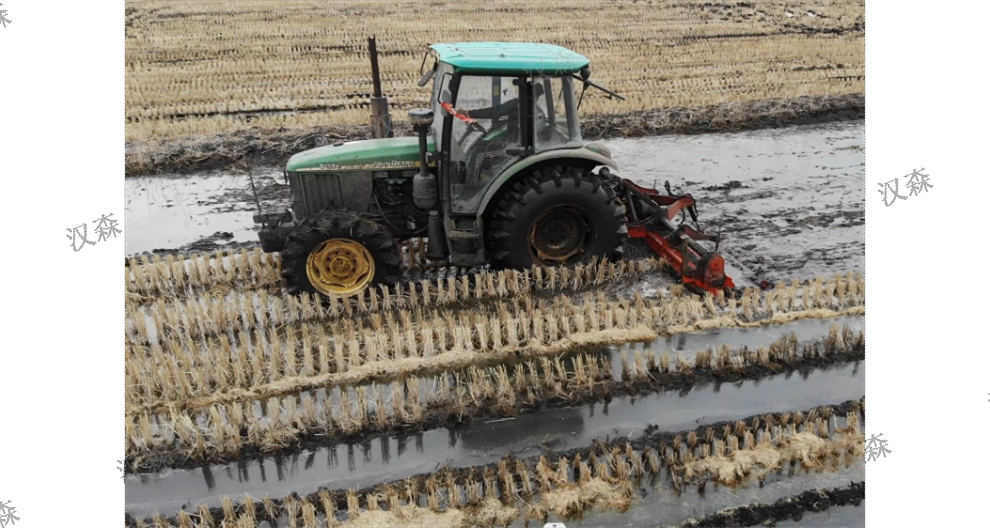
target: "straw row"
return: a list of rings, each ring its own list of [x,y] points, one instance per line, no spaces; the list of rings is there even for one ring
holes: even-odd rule
[[[593,260],[590,264],[552,267],[534,266],[526,270],[483,271],[475,274],[424,279],[367,289],[357,296],[345,298],[323,298],[326,312],[335,316],[360,314],[393,308],[439,305],[476,300],[507,297],[541,291],[575,291],[627,278],[634,278],[658,271],[667,265],[663,260],[652,258],[614,262]],[[167,256],[164,260],[157,255],[142,255],[140,264],[133,257],[128,275],[128,291],[145,295],[183,297],[195,291],[226,292],[232,289],[255,290],[279,285],[280,254],[243,250],[233,252],[217,252],[213,255]],[[315,303],[316,296],[307,296],[296,299],[300,302]],[[237,301],[225,300],[229,304]]]
[[[468,418],[488,415],[511,416],[525,409],[541,407],[536,403],[589,401],[617,392],[632,393],[691,385],[699,375],[719,380],[742,379],[826,362],[864,357],[866,333],[833,326],[827,339],[800,345],[794,335],[784,336],[767,348],[733,350],[727,347],[697,352],[693,362],[687,362],[679,352],[672,362],[670,355],[641,350],[633,351],[631,359],[623,352],[621,378],[613,380],[610,357],[580,354],[568,359],[543,357],[514,364],[482,368],[475,367],[434,376],[412,377],[383,386],[375,384],[352,387],[335,387],[316,393],[303,393],[281,398],[268,398],[260,404],[238,400],[190,411],[171,410],[157,414],[144,412],[127,417],[127,456],[135,468],[148,461],[152,466],[174,460],[226,460],[240,455],[243,448],[255,452],[277,452],[318,434],[321,439],[403,429],[418,425],[459,422]]]
[[[280,258],[278,254],[263,252],[260,248],[242,249],[235,250],[217,250],[211,254],[168,254],[163,258],[157,254],[146,254],[128,259],[125,274],[126,292],[143,296],[180,296],[191,290],[198,290],[226,292],[235,287],[254,289],[278,286],[281,282]]]
[[[470,275],[452,276],[377,286],[351,298],[324,297],[312,294],[270,296],[267,291],[253,292],[239,292],[224,296],[204,296],[167,301],[161,297],[145,308],[132,304],[128,309],[127,335],[133,342],[150,343],[155,335],[160,341],[167,337],[203,337],[227,330],[246,330],[313,320],[331,320],[343,317],[349,318],[390,310],[425,308],[437,308],[450,305],[511,298],[526,295],[567,291],[577,292],[623,280],[638,278],[659,271],[665,264],[660,258],[614,262],[597,261],[584,265],[553,267],[534,267],[524,270],[484,271]],[[155,282],[167,283],[168,275],[159,275]]]
[[[279,253],[265,253],[260,248],[217,250],[212,253],[167,254],[164,258],[158,254],[145,254],[127,259],[125,268],[126,290],[134,301],[146,301],[155,296],[180,297],[197,291],[224,292],[235,287],[240,289],[253,290],[277,286],[281,280],[281,257]],[[409,271],[431,270],[444,265],[426,259],[427,240],[423,238],[410,238],[398,244],[402,255],[402,267]]]
[[[450,468],[357,490],[336,490],[323,488],[304,497],[292,493],[283,499],[256,499],[247,494],[237,503],[225,496],[220,508],[201,506],[191,513],[183,510],[169,519],[157,514],[148,520],[130,520],[127,526],[176,526],[183,527],[256,526],[265,520],[275,527],[282,518],[292,527],[355,526],[484,526],[507,525],[519,518],[545,520],[550,513],[565,520],[593,507],[622,510],[629,505],[634,489],[647,480],[654,482],[663,479],[677,489],[687,482],[704,484],[707,480],[727,483],[726,475],[732,475],[731,484],[740,484],[755,472],[779,471],[787,467],[825,470],[862,456],[865,439],[859,426],[860,410],[856,401],[834,407],[822,406],[803,412],[761,415],[734,422],[673,434],[653,435],[634,441],[599,442],[564,457],[553,453],[521,459],[511,456],[489,465],[464,468]],[[843,426],[839,428],[838,413],[848,407]]]
[[[224,296],[167,301],[160,299],[146,308],[130,306],[125,330],[129,341],[136,343],[163,342],[167,339],[185,340],[211,336],[226,332],[287,325],[316,320],[331,321],[344,317],[351,318],[395,310],[426,309],[563,291],[578,292],[620,281],[638,278],[655,272],[664,266],[662,259],[595,263],[584,266],[549,268],[534,267],[529,270],[484,271],[474,275],[396,284],[391,287],[383,285],[354,299],[322,298],[310,294],[271,296],[265,291]],[[843,309],[864,303],[864,278],[851,272],[824,280],[819,277],[801,284],[796,280],[778,284],[776,289],[762,293],[755,289],[747,289],[739,300],[740,315],[747,320],[768,315],[775,311],[791,311],[799,309]],[[726,298],[721,293],[709,301],[718,307],[726,307]],[[677,297],[683,291],[683,287],[674,284],[670,289]]]
[[[389,312],[371,317],[369,321],[344,319],[331,323],[306,323],[279,331],[270,327],[266,333],[257,327],[253,332],[238,331],[234,340],[224,334],[203,340],[168,341],[166,345],[130,346],[126,361],[126,400],[130,411],[194,399],[205,402],[224,401],[224,394],[238,394],[240,390],[259,386],[261,394],[284,393],[338,383],[353,383],[425,370],[433,371],[527,355],[552,355],[582,346],[603,345],[652,340],[660,333],[671,333],[732,326],[754,326],[809,317],[827,317],[864,311],[858,306],[839,311],[821,309],[781,311],[794,304],[771,291],[760,295],[754,290],[738,303],[731,298],[721,310],[712,298],[677,297],[663,300],[635,298],[611,301],[600,291],[573,298],[564,295],[549,299],[527,297],[487,307],[444,314],[400,311],[398,320]],[[772,316],[755,319],[761,311],[753,306],[765,306]]]
[[[127,141],[168,140],[195,135],[227,134],[247,130],[299,129],[324,125],[352,125],[368,123],[367,99],[370,89],[366,36],[378,35],[382,88],[393,108],[392,115],[400,117],[429,98],[429,89],[416,86],[426,43],[476,41],[530,41],[538,33],[591,59],[595,79],[627,97],[619,103],[589,90],[580,110],[586,115],[600,115],[618,108],[631,113],[676,105],[694,109],[714,102],[783,99],[796,96],[864,92],[863,2],[799,2],[776,0],[727,6],[705,2],[654,3],[613,1],[587,10],[582,1],[459,2],[453,5],[392,2],[385,17],[378,1],[338,3],[316,2],[233,2],[224,6],[225,31],[216,33],[214,7],[197,2],[158,1],[129,3],[134,14],[127,29],[129,46],[126,51]],[[532,71],[553,70],[554,61],[568,61],[568,57],[547,56],[544,61],[533,60]],[[805,16],[810,9],[819,16]]]
[[[865,481],[853,482],[841,488],[807,490],[795,496],[782,497],[771,504],[767,504],[759,502],[721,510],[708,515],[700,519],[689,519],[676,527],[678,528],[702,528],[716,526],[775,526],[779,522],[791,521],[809,512],[820,512],[849,505],[859,506],[865,498]]]
[[[402,375],[417,370],[436,370],[529,354],[540,355],[559,353],[578,346],[625,342],[623,334],[640,326],[651,327],[665,319],[675,320],[669,309],[652,309],[644,300],[611,302],[600,293],[574,300],[559,296],[551,301],[526,297],[525,302],[500,303],[495,307],[463,311],[452,314],[399,313],[400,319],[375,317],[368,326],[346,319],[330,324],[304,323],[298,331],[284,336],[274,329],[237,332],[238,338],[231,342],[224,334],[201,343],[169,341],[166,346],[132,347],[126,359],[128,404],[135,405],[152,402],[181,402],[189,399],[214,397],[218,393],[277,383],[290,391],[338,383],[355,383],[368,379]],[[652,340],[657,333],[649,330],[627,333],[636,340]],[[304,382],[291,381],[295,378],[312,378]]]
[[[667,352],[659,353],[652,350],[635,350],[631,356],[624,350],[621,355],[621,379],[625,382],[641,382],[669,387],[678,385],[680,380],[692,380],[695,375],[712,375],[716,380],[737,379],[740,374],[745,374],[750,367],[758,367],[766,372],[782,369],[792,369],[801,364],[811,364],[819,360],[831,360],[839,356],[854,358],[865,357],[865,331],[856,332],[846,325],[831,324],[827,338],[801,343],[794,332],[784,335],[765,347],[734,349],[728,345],[712,346],[697,352],[692,360],[688,360],[679,352],[672,358]]]
[[[518,405],[540,401],[554,396],[565,399],[577,394],[580,387],[590,391],[612,373],[609,358],[580,355],[571,369],[565,368],[562,358],[530,360],[517,365],[511,371],[505,366],[483,368],[471,367],[461,372],[421,378],[412,377],[383,386],[376,384],[351,388],[335,387],[322,394],[304,393],[283,398],[270,398],[262,405],[239,401],[189,413],[174,410],[163,414],[142,413],[126,419],[126,453],[132,468],[141,468],[144,462],[161,456],[168,459],[219,460],[238,456],[244,448],[257,452],[272,452],[288,448],[307,436],[342,437],[436,420],[456,422],[468,416],[493,411],[503,415],[516,413]]]

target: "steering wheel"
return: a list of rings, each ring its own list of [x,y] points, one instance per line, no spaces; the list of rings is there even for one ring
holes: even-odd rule
[[[443,102],[440,106],[447,112],[456,118],[468,124],[467,131],[459,138],[457,142],[463,145],[464,142],[469,135],[474,132],[479,132],[483,134],[487,134],[488,130],[477,122],[476,120],[465,114],[458,112],[451,103]]]
[[[463,146],[466,140],[472,133],[479,132],[483,135],[487,134],[489,131],[475,121],[468,122],[468,126],[463,135],[458,139],[458,143]]]
[[[556,139],[566,144],[569,140],[568,135],[561,131],[558,124],[556,125],[550,125],[548,122],[545,127],[538,132],[540,139],[547,142],[550,142]]]

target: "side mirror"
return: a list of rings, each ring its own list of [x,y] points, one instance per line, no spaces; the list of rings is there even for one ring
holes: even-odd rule
[[[440,102],[443,103],[451,103],[451,94],[449,90],[445,89],[441,91],[440,98]]]
[[[580,75],[582,80],[586,81],[591,78],[589,77],[591,76],[590,71],[590,67],[586,66],[585,66],[580,69]]]
[[[422,76],[418,83],[418,86],[421,87],[425,86],[434,75],[435,73],[435,69],[430,69]]]

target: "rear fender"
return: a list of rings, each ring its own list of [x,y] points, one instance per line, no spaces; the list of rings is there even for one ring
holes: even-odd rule
[[[560,149],[548,151],[526,157],[502,172],[488,188],[477,211],[479,220],[486,219],[498,202],[497,199],[503,190],[511,187],[518,177],[539,166],[552,164],[583,167],[590,170],[597,166],[604,165],[617,170],[617,165],[613,160],[586,147],[572,149]]]

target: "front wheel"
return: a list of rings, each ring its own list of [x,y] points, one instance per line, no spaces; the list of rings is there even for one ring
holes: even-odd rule
[[[374,284],[397,282],[400,278],[400,257],[398,249],[391,235],[376,223],[351,213],[333,212],[305,220],[287,237],[282,256],[283,275],[290,293],[312,292],[327,296],[346,297],[358,295]]]
[[[626,210],[616,197],[612,189],[595,173],[572,167],[550,166],[531,172],[513,185],[512,189],[504,193],[492,217],[489,241],[493,264],[500,267],[525,268],[534,264],[547,266],[575,264],[588,261],[593,257],[612,259],[621,257],[627,233],[625,221]]]

